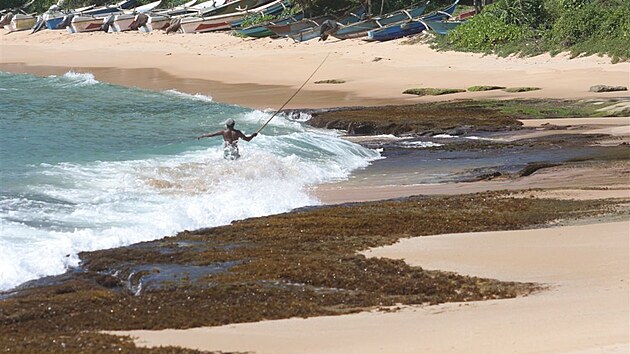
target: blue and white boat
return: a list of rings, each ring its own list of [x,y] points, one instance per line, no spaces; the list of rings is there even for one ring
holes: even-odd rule
[[[424,22],[429,28],[438,34],[445,35],[449,32],[466,22],[465,20],[463,21],[430,21],[428,20]]]
[[[322,34],[322,26],[326,25],[327,20],[315,27],[311,28],[295,33],[289,34],[288,37],[292,39],[296,42],[302,42],[310,40],[316,38],[320,38]],[[338,25],[342,25],[346,26],[365,20],[367,15],[365,8],[362,5],[353,11],[349,12],[340,18],[335,21]]]
[[[269,36],[273,36],[275,33],[269,29],[268,30],[268,26],[277,25],[286,25],[300,21],[304,19],[304,15],[303,11],[293,15],[282,19],[270,21],[260,24],[250,26],[245,28],[237,29],[236,32],[244,36],[256,38],[260,38]]]
[[[378,29],[369,31],[366,40],[371,41],[386,41],[404,37],[419,33],[428,28],[425,21],[439,21],[451,18],[458,4],[459,0],[456,0],[453,4],[439,11],[433,12],[425,16],[402,23],[395,24]]]
[[[339,24],[340,28],[335,32],[331,34],[334,38],[342,39],[359,38],[365,36],[368,31],[380,28],[397,23],[400,23],[406,21],[411,20],[420,16],[424,13],[427,4],[422,4],[412,8],[399,10],[380,16],[345,26]]]

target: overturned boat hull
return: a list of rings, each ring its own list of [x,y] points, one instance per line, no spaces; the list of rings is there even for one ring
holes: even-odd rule
[[[180,31],[184,33],[198,33],[230,29],[233,22],[238,21],[245,17],[247,15],[254,14],[267,13],[269,10],[279,6],[281,9],[285,0],[277,0],[267,3],[266,5],[255,8],[249,11],[243,11],[207,17],[195,16],[182,18]]]
[[[148,14],[149,17],[147,23],[139,28],[139,31],[147,33],[153,31],[162,30],[166,30],[169,26],[172,19],[171,16],[155,14]]]
[[[369,31],[366,40],[371,41],[386,41],[401,38],[419,33],[427,29],[426,21],[439,21],[447,19],[451,17],[457,6],[459,0],[456,0],[454,3],[440,11],[437,11],[422,17],[409,21],[384,27],[380,29]]]
[[[35,25],[37,21],[36,17],[28,15],[20,14],[14,15],[9,24],[3,27],[10,32],[21,31],[31,29]]]
[[[330,34],[334,37],[340,39],[345,39],[358,38],[366,36],[368,31],[384,27],[396,23],[400,23],[421,16],[427,6],[424,4],[413,8],[405,10],[399,10],[385,15],[381,17],[377,17],[342,27],[334,33]]]
[[[67,28],[69,33],[75,33],[92,32],[101,30],[103,25],[107,18],[105,17],[81,16],[74,16],[70,24]]]

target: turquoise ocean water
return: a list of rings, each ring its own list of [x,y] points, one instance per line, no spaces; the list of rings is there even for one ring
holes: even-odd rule
[[[106,84],[96,81],[90,73],[69,72],[62,76],[41,77],[0,73],[0,290],[5,290],[32,279],[64,272],[67,267],[78,265],[78,252],[114,247],[163,237],[180,231],[226,224],[233,220],[282,212],[298,207],[318,203],[305,192],[312,185],[346,178],[353,170],[364,167],[379,157],[378,153],[343,140],[334,132],[315,129],[303,124],[308,116],[290,117],[279,115],[254,141],[240,143],[242,158],[233,162],[223,160],[222,142],[220,138],[196,140],[196,136],[221,129],[226,118],[235,118],[238,128],[249,135],[273,114],[214,102],[210,96],[182,94],[176,91],[155,92]]]

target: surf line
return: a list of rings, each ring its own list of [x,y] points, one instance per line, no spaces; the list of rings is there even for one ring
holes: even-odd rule
[[[294,98],[310,80],[323,65],[327,59],[330,55],[330,53],[329,52],[319,65],[313,72],[306,80],[290,98],[271,116],[256,132],[256,134],[257,134],[268,125],[269,122]]]

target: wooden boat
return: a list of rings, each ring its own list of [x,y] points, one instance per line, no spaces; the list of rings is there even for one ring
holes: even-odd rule
[[[446,35],[446,34],[460,25],[467,21],[443,21],[425,20],[424,22],[427,27],[437,33],[442,35]]]
[[[37,20],[35,16],[24,14],[14,14],[11,18],[8,24],[3,27],[10,32],[21,31],[30,29],[36,24]]]
[[[293,34],[320,26],[324,21],[334,18],[331,16],[323,16],[315,18],[307,19],[303,19],[295,22],[291,22],[284,24],[275,24],[266,26],[266,28],[274,33],[280,37],[287,37]]]
[[[157,1],[135,8],[134,10],[115,15],[112,25],[109,28],[108,32],[120,32],[125,31],[132,30],[131,26],[136,19],[138,14],[143,13],[149,12],[158,7],[162,0],[157,0]]]
[[[433,12],[425,16],[402,23],[395,24],[378,29],[369,31],[366,40],[373,41],[386,41],[403,37],[419,33],[427,28],[425,21],[438,21],[450,18],[455,10],[459,0],[456,0],[454,3],[442,10]]]
[[[112,5],[106,6],[95,7],[87,10],[81,11],[76,11],[74,12],[85,16],[96,16],[103,17],[110,14],[120,12],[120,11],[132,8],[135,4],[137,0],[125,0],[118,3]]]
[[[321,28],[325,21],[319,25],[319,26],[295,33],[287,36],[297,42],[301,42],[310,40],[321,36]],[[347,26],[354,23],[364,20],[366,15],[365,9],[361,6],[354,11],[348,13],[342,17],[336,20],[336,23],[342,25]]]
[[[276,33],[268,29],[268,26],[277,25],[284,25],[302,20],[304,17],[304,12],[299,13],[279,20],[266,22],[261,24],[255,25],[245,28],[236,30],[236,32],[242,35],[255,38],[260,38],[272,36]]]
[[[459,15],[454,18],[456,20],[464,20],[468,19],[473,16],[477,14],[477,12],[476,10],[473,10],[465,12],[459,14]]]
[[[206,17],[198,16],[190,16],[182,18],[181,23],[180,32],[187,33],[201,33],[205,32],[229,29],[230,27],[230,23],[241,19],[248,14],[257,13],[264,11],[284,1],[285,0],[276,0],[248,11],[242,11],[218,15]]]
[[[223,5],[205,10],[199,14],[203,17],[216,16],[220,15],[233,13],[238,12],[250,11],[261,6],[265,5],[269,3],[274,0],[236,0],[234,1],[228,2]]]
[[[147,23],[139,28],[139,31],[146,33],[153,31],[161,30],[165,30],[169,26],[171,21],[173,17],[167,15],[155,14],[148,14],[148,18]]]
[[[240,19],[248,13],[244,13],[239,12],[235,13],[231,13],[207,17],[193,16],[185,17],[181,19],[181,26],[179,31],[183,33],[200,33],[221,30],[229,29],[230,27],[229,23],[236,20]]]
[[[9,11],[9,12],[2,14],[2,16],[0,18],[0,28],[5,28],[3,27],[9,25],[14,15],[13,12]]]
[[[368,31],[384,27],[393,24],[413,19],[423,14],[427,4],[423,4],[409,9],[392,12],[381,17],[377,17],[373,18],[346,26],[343,26],[331,35],[336,38],[341,39],[359,38],[366,35]]]
[[[73,33],[92,32],[102,30],[104,23],[108,20],[108,16],[94,16],[78,15],[73,16],[69,25],[67,29],[69,33]]]
[[[144,32],[150,32],[154,30],[165,30],[169,26],[172,19],[189,14],[197,14],[199,10],[196,6],[200,6],[199,9],[204,9],[212,5],[215,1],[211,0],[194,6],[197,0],[192,0],[179,6],[164,10],[147,13],[148,18],[147,23],[139,27],[139,31]]]
[[[71,17],[70,22],[66,27],[69,33],[91,32],[101,30],[105,28],[112,23],[115,15],[123,13],[123,10],[128,9],[135,4],[135,0],[126,0],[110,6],[97,7],[78,13],[69,15],[62,21],[62,25],[67,22],[67,18]]]
[[[255,16],[276,16],[280,14],[291,7],[291,2],[287,0],[283,0],[283,1],[276,3],[272,6],[263,10],[255,12]],[[241,28],[242,24],[248,16],[245,17],[239,20],[230,23],[231,28],[235,29],[237,28]],[[252,10],[253,11],[256,9]]]
[[[63,11],[56,5],[52,5],[43,15],[44,22],[47,29],[52,30],[63,29],[66,27],[61,25],[65,17],[70,14],[76,14],[84,12],[95,8],[95,5],[86,6],[86,7],[79,8],[69,11]]]

